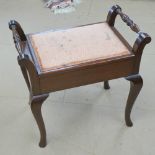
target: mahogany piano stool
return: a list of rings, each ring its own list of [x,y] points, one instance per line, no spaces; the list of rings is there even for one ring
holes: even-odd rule
[[[142,87],[143,83],[142,77],[139,74],[139,70],[142,53],[145,45],[151,42],[151,38],[148,34],[141,32],[139,28],[127,15],[123,13],[121,7],[115,4],[109,11],[106,21],[89,25],[85,25],[63,30],[48,31],[39,33],[29,34],[26,35],[17,21],[13,20],[9,21],[9,27],[12,31],[16,48],[19,54],[17,58],[30,93],[30,98],[29,102],[31,109],[40,131],[40,140],[39,147],[46,147],[46,132],[41,110],[42,103],[46,100],[50,92],[52,92],[66,89],[99,82],[104,81],[104,89],[110,89],[108,81],[109,80],[115,79],[123,77],[130,82],[130,89],[125,111],[125,121],[127,126],[132,126],[130,115],[133,105]],[[130,46],[129,44],[117,30],[114,26],[116,17],[118,14],[121,18],[138,36],[133,46]]]

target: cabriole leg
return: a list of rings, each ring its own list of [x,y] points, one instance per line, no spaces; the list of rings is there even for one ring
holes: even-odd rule
[[[135,101],[140,92],[141,89],[143,85],[143,80],[141,76],[139,75],[133,75],[128,77],[127,76],[126,80],[130,81],[130,90],[126,106],[125,113],[125,117],[126,125],[128,126],[132,126],[133,124],[130,117],[131,111]]]
[[[49,95],[47,94],[42,94],[44,95],[32,96],[30,99],[30,104],[32,112],[39,128],[40,134],[40,141],[39,146],[41,147],[45,147],[46,145],[46,131],[44,123],[42,116],[41,107],[43,103],[47,98]]]

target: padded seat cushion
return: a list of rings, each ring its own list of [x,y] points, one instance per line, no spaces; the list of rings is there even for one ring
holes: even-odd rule
[[[29,35],[30,41],[33,48],[42,72],[44,72],[57,69],[75,65],[87,62],[99,60],[103,60],[115,57],[130,55],[130,51],[128,49],[121,41],[111,29],[107,23],[98,23],[100,24],[96,24],[79,27],[74,28],[65,30],[57,31],[48,31],[46,32],[33,34]]]

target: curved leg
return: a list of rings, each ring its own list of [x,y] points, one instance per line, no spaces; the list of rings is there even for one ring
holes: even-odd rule
[[[107,89],[105,90],[110,89],[109,82],[110,81],[104,81],[104,89]]]
[[[30,103],[32,112],[36,121],[40,131],[40,137],[41,135],[40,140],[39,146],[41,147],[45,147],[46,145],[46,131],[44,123],[42,116],[41,109],[42,103],[46,100],[49,95],[47,94],[42,94],[44,95],[32,96],[30,99]]]
[[[134,103],[137,97],[138,96],[143,85],[143,80],[141,76],[139,75],[132,75],[134,76],[130,76],[126,78],[129,82],[130,80],[130,90],[128,98],[126,107],[125,112],[125,117],[126,125],[128,126],[132,126],[133,124],[130,117],[131,111]]]

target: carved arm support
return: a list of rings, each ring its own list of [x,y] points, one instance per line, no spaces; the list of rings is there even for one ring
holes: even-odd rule
[[[121,19],[127,24],[127,27],[128,25],[131,29],[132,30],[137,33],[140,32],[140,29],[138,25],[134,23],[132,19],[129,18],[129,16],[122,12],[122,10],[120,6],[116,5],[112,7],[109,12],[107,18],[107,22],[110,26],[114,26],[116,16],[119,15],[120,15]]]
[[[17,21],[13,20],[12,19],[9,23],[9,27],[11,31],[12,29],[14,44],[15,42],[15,46],[19,54],[19,56],[17,57],[19,65],[20,65],[21,69],[27,85],[30,92],[30,94],[39,94],[39,78],[38,73],[35,66],[33,61],[32,60],[30,56],[30,52],[29,49],[25,49],[26,47],[26,43],[27,39],[25,34],[20,25]],[[27,51],[27,52],[24,51],[28,50]]]
[[[135,60],[134,71],[132,72],[137,73],[139,72],[139,68],[142,54],[144,47],[145,49],[146,44],[150,43],[151,42],[151,38],[147,33],[141,32],[141,31],[138,25],[133,22],[134,21],[130,19],[129,16],[123,13],[121,7],[117,5],[116,5],[112,7],[109,11],[107,18],[107,20],[106,20],[109,25],[109,26],[114,27],[116,16],[119,15],[124,22],[130,27],[132,31],[136,32],[138,35],[138,36],[135,42],[134,43],[132,50],[136,57]]]
[[[128,15],[124,14],[121,9],[117,9],[116,11],[118,15],[119,14],[121,18],[127,25],[128,26],[132,29],[130,30],[132,30],[137,33],[140,32],[140,29],[138,25],[134,23],[132,19],[130,19]]]
[[[142,52],[143,48],[144,50],[145,45],[151,42],[151,38],[147,33],[141,32],[139,26],[133,22],[134,21],[130,19],[129,16],[123,13],[121,7],[118,5],[116,5],[112,7],[109,11],[107,18],[107,20],[106,20],[110,27],[111,26],[113,27],[115,23],[116,16],[119,15],[120,15],[121,18],[127,25],[128,26],[130,27],[132,31],[136,32],[138,35],[138,36],[134,44],[133,48],[133,52],[135,53]]]

